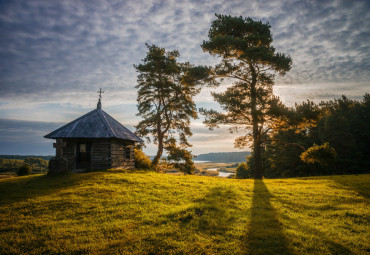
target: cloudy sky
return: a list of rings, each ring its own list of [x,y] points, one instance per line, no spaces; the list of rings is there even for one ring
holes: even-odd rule
[[[364,93],[370,92],[370,0],[319,1],[299,0],[276,1],[246,0],[198,0],[164,1],[136,0],[132,1],[114,0],[55,1],[41,0],[0,0],[0,154],[53,154],[52,142],[42,136],[95,108],[97,101],[97,90],[103,87],[103,109],[130,129],[140,120],[136,115],[136,73],[132,64],[137,64],[145,57],[146,51],[145,43],[154,44],[170,50],[176,49],[180,51],[182,61],[206,65],[214,64],[217,60],[202,51],[200,45],[206,39],[211,22],[215,18],[214,12],[236,16],[250,17],[271,23],[275,46],[278,51],[289,54],[293,60],[293,68],[285,77],[277,78],[274,91],[288,106],[307,99],[318,101],[336,98],[343,94],[355,99],[361,99]],[[209,132],[200,119],[192,123],[194,135],[191,141],[194,146],[192,150],[194,154],[222,151],[239,151],[233,148],[234,135],[228,134],[226,128]],[[196,99],[198,107],[217,108],[207,88]],[[149,154],[154,154],[154,145],[149,145],[145,151]]]

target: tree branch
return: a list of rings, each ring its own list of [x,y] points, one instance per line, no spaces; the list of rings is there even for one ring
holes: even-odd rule
[[[262,140],[261,143],[268,142],[268,141],[277,142],[285,145],[286,146],[293,145],[291,146],[296,146],[300,148],[304,151],[306,151],[306,148],[303,146],[297,143],[288,143],[278,139],[264,139],[266,140]]]

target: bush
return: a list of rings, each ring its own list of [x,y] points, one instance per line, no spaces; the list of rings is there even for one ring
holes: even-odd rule
[[[322,145],[317,145],[315,144],[304,152],[302,153],[300,157],[302,161],[308,164],[312,164],[317,163],[321,165],[331,165],[336,158],[336,152],[334,148],[330,146],[328,142],[327,142]]]
[[[177,147],[174,143],[171,145],[166,147],[166,149],[169,153],[167,160],[170,161],[173,166],[185,174],[193,174],[195,170],[195,166],[193,160],[193,156],[190,151],[188,151],[185,149]]]
[[[236,178],[238,179],[242,179],[251,178],[251,176],[252,174],[250,169],[247,163],[244,162],[240,164],[239,165],[236,169]]]
[[[140,169],[151,169],[152,167],[152,163],[149,156],[146,155],[143,151],[139,149],[135,149],[134,151],[135,159],[135,168]]]
[[[31,173],[31,167],[29,165],[25,164],[22,165],[22,166],[18,168],[17,172],[17,176],[21,176],[30,175]]]

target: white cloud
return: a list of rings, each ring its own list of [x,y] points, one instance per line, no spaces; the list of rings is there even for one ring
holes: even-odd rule
[[[287,103],[301,102],[307,98],[314,100],[325,100],[345,94],[351,97],[360,98],[365,92],[369,92],[370,68],[370,27],[370,1],[349,1],[303,1],[297,0],[275,1],[235,0],[177,1],[173,0],[101,1],[28,1],[14,0],[0,3],[0,114],[4,117],[17,119],[66,121],[95,107],[97,96],[95,91],[101,87],[106,91],[103,100],[104,109],[113,111],[116,117],[133,125],[138,121],[134,107],[136,98],[136,74],[133,64],[139,63],[145,56],[146,50],[145,43],[154,43],[169,50],[178,49],[181,55],[181,61],[189,61],[194,64],[213,65],[217,60],[201,50],[200,44],[207,39],[208,30],[215,13],[248,16],[270,22],[277,51],[289,54],[293,59],[293,69],[284,77],[277,77],[275,91]],[[212,105],[211,89],[205,88],[195,100],[201,106]],[[200,133],[195,132],[194,141],[199,146],[208,146],[204,141],[197,142]],[[218,141],[220,148],[233,150],[225,139],[226,148]],[[118,107],[125,104],[131,106],[126,109]]]

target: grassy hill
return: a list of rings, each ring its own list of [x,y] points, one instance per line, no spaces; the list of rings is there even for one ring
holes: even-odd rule
[[[0,180],[0,254],[84,253],[96,253],[113,254],[117,253],[152,254],[306,254],[366,254],[370,253],[369,236],[369,211],[370,175],[321,177],[266,180],[240,180],[195,176],[175,176],[163,174],[139,172],[127,173],[120,171],[108,171],[82,174],[73,174],[57,177],[37,175]]]

